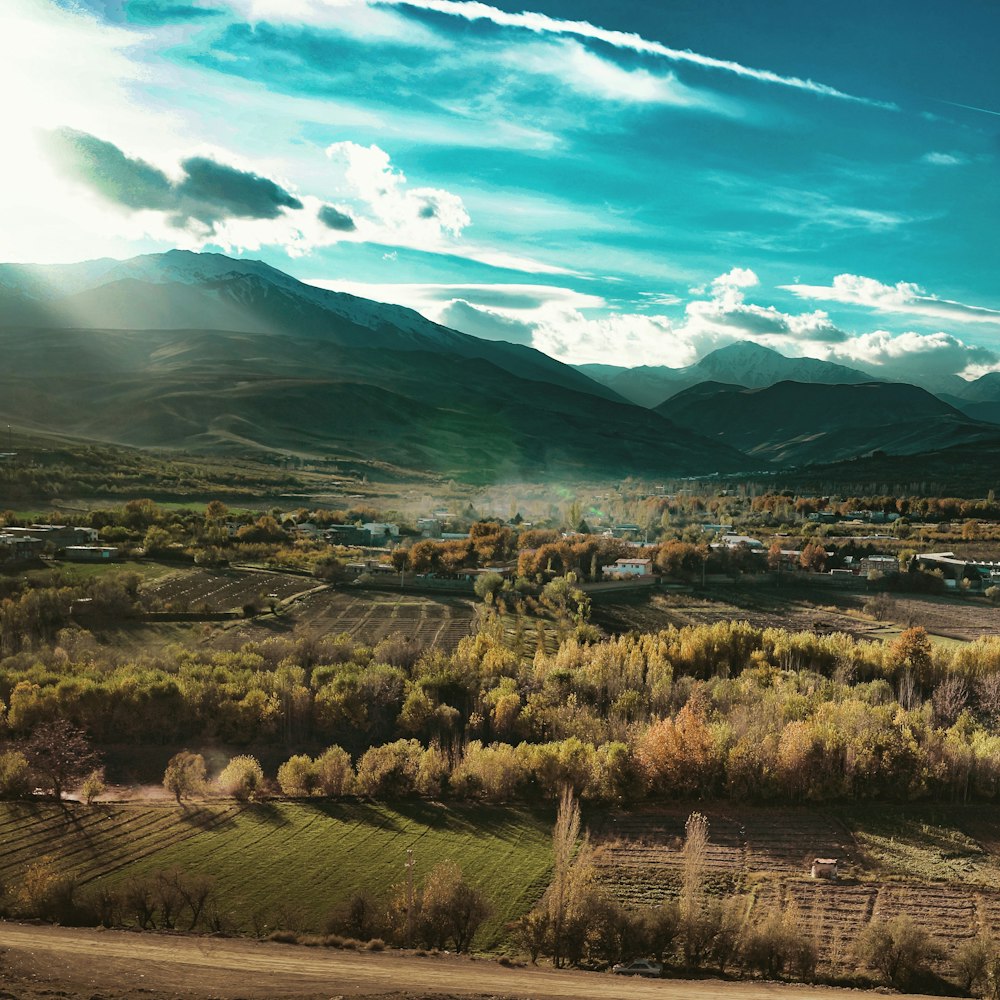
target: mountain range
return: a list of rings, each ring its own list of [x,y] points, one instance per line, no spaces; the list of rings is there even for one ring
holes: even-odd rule
[[[852,384],[874,381],[871,375],[845,366],[810,358],[788,358],[775,351],[752,342],[738,342],[713,351],[692,365],[675,369],[663,366],[642,366],[627,368],[603,365],[580,365],[579,370],[629,400],[642,406],[655,407],[671,397],[701,383],[710,382],[739,385],[746,388],[762,388],[784,381],[824,384]]]
[[[548,477],[679,476],[745,472],[796,464],[837,461],[874,452],[908,454],[1000,438],[1000,427],[982,421],[1000,409],[1000,374],[958,386],[959,394],[943,401],[914,386],[874,381],[864,372],[812,359],[791,359],[752,343],[734,343],[683,369],[569,366],[529,347],[470,336],[434,323],[414,311],[308,285],[262,262],[171,250],[124,261],[104,260],[56,266],[0,265],[0,420],[28,431],[176,451],[340,457],[481,481]]]
[[[432,323],[414,311],[315,288],[258,262],[173,251],[125,261],[51,267],[0,266],[0,418],[28,430],[67,433],[89,439],[155,448],[358,457],[409,469],[488,480],[556,475],[690,475],[743,469],[748,460],[739,452],[701,437],[625,400],[578,371],[528,347],[478,339]]]
[[[784,381],[760,389],[706,382],[679,393],[658,406],[655,411],[684,426],[778,466],[833,462],[879,452],[907,455],[1000,438],[1000,427],[973,419],[919,387],[900,383],[872,382],[849,385],[830,385]]]

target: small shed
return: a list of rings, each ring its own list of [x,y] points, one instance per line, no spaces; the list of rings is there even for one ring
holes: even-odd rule
[[[814,878],[821,878],[834,880],[838,878],[838,859],[834,858],[815,858],[812,863],[811,868],[811,876]]]

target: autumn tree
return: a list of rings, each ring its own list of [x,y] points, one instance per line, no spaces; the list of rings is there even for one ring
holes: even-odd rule
[[[176,754],[170,759],[164,772],[163,787],[176,797],[177,802],[181,803],[184,798],[189,798],[203,793],[206,787],[206,765],[203,756],[185,750]]]
[[[85,731],[74,726],[64,718],[38,725],[24,745],[24,753],[37,782],[43,787],[49,790],[56,799],[61,799],[66,788],[81,781],[101,765],[101,755],[94,750]]]
[[[217,778],[218,785],[223,794],[231,796],[241,801],[247,801],[259,798],[264,792],[264,775],[260,764],[255,757],[248,755],[239,755],[232,758]]]

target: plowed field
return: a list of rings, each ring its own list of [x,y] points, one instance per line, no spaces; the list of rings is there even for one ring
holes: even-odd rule
[[[941,945],[940,969],[945,970],[961,943],[980,934],[1000,935],[1000,857],[997,853],[1000,817],[989,807],[956,808],[948,811],[897,807],[862,809],[701,808],[710,822],[705,878],[710,892],[746,894],[757,908],[794,904],[801,923],[814,935],[827,964],[848,963],[852,945],[868,921],[907,914]],[[684,823],[692,808],[679,806],[631,813],[609,813],[591,827],[600,879],[625,903],[655,905],[680,894]],[[808,873],[814,857],[838,857],[841,877],[836,881],[813,880]]]

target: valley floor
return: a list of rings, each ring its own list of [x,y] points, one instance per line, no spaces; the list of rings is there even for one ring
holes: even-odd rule
[[[370,1000],[446,1000],[469,997],[496,1000],[606,1000],[610,996],[626,1000],[658,997],[662,1000],[790,1000],[837,1000],[848,995],[841,989],[768,983],[732,983],[715,980],[670,980],[650,982],[601,974],[534,968],[506,968],[492,962],[449,956],[419,958],[395,953],[367,954],[322,951],[256,941],[78,929],[0,923],[0,997],[22,1000],[67,996],[106,1000],[238,1000],[312,1000],[366,996]]]

